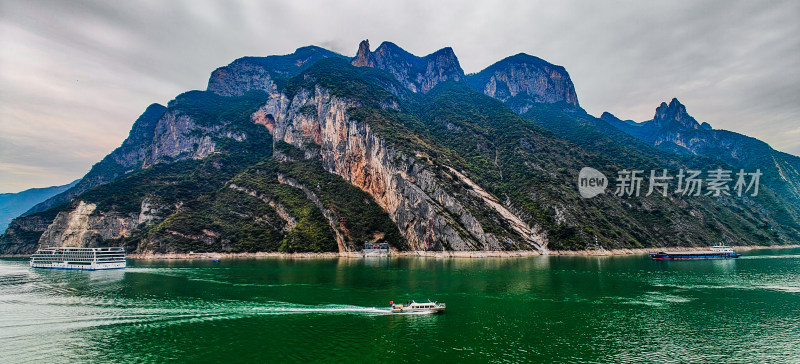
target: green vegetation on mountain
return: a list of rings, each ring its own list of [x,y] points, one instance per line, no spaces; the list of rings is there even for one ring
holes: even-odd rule
[[[151,189],[150,197],[159,199],[158,205],[169,205],[170,199],[177,197],[182,203],[161,222],[153,226],[142,226],[124,241],[132,251],[163,251],[194,252],[215,251],[238,252],[276,251],[285,252],[338,252],[332,228],[339,229],[353,247],[369,241],[385,241],[398,248],[404,248],[395,226],[382,210],[372,201],[370,196],[348,184],[339,177],[325,172],[317,161],[301,160],[279,162],[265,155],[261,161],[253,164],[237,164],[236,175],[216,171],[208,174],[222,178],[206,179],[201,171],[213,168],[221,162],[212,157],[202,161],[181,161],[169,165],[185,164],[195,166],[175,175],[175,179],[164,184],[165,190]],[[318,207],[299,189],[279,182],[278,174],[297,180],[318,196],[323,208],[332,211],[336,224],[333,228]],[[144,183],[140,178],[149,177],[134,175],[109,184],[108,192],[113,191],[118,184],[120,188],[128,188],[133,185],[159,186],[153,178]],[[180,179],[201,187],[182,194]],[[345,217],[346,234],[338,225],[340,217]],[[164,246],[136,245],[140,242],[156,242]],[[275,205],[287,212],[288,216],[280,216]],[[132,203],[140,202],[142,198],[131,198]],[[289,227],[287,217],[295,223]],[[292,147],[282,145],[284,152]],[[243,191],[253,191],[256,196]]]
[[[287,79],[295,75],[306,68],[309,67],[319,60],[327,58],[345,58],[344,56],[316,46],[305,46],[297,49],[294,53],[286,55],[279,55],[263,57],[242,57],[235,62],[247,63],[259,66],[271,74],[271,76],[277,79]]]
[[[396,147],[412,155],[424,155],[444,171],[444,164],[460,170],[523,217],[531,226],[540,226],[550,233],[550,249],[582,249],[598,243],[607,248],[633,248],[657,245],[701,245],[724,241],[734,234],[748,244],[780,243],[798,238],[798,224],[775,198],[771,191],[765,191],[756,203],[726,198],[697,197],[684,199],[666,198],[658,195],[636,198],[621,198],[609,194],[590,199],[580,198],[575,187],[577,173],[583,166],[593,166],[611,177],[624,168],[651,169],[691,167],[721,165],[718,161],[700,157],[683,157],[656,150],[620,132],[616,141],[605,134],[614,128],[568,104],[543,104],[533,108],[522,118],[500,102],[473,90],[464,83],[443,82],[424,95],[418,94],[397,98],[401,111],[385,110],[376,105],[376,101],[391,97],[366,72],[337,60],[330,59],[319,62],[289,83],[289,95],[296,91],[294,81],[307,88],[314,84],[332,90],[336,95],[361,101],[364,106],[350,110],[351,118],[370,124],[379,135]],[[488,229],[497,228],[483,206],[476,214]],[[771,221],[769,231],[764,231],[764,221]]]
[[[304,160],[301,152],[282,142],[277,143],[283,154],[290,156],[292,161],[278,162],[272,158],[272,139],[266,127],[250,122],[250,116],[267,97],[263,92],[253,91],[238,97],[224,97],[205,92],[196,91],[182,94],[169,107],[187,115],[198,124],[205,126],[222,125],[231,132],[246,133],[243,140],[221,137],[214,138],[219,151],[201,160],[188,159],[154,165],[83,193],[79,200],[97,205],[97,210],[123,215],[140,212],[144,200],[157,207],[155,223],[139,225],[128,237],[103,241],[104,245],[125,244],[130,251],[149,251],[202,252],[209,251],[254,252],[260,251],[309,252],[339,251],[332,229],[340,229],[339,219],[344,217],[342,234],[350,246],[359,246],[365,242],[384,241],[400,249],[405,248],[394,224],[367,194],[350,185],[339,177],[325,172],[318,161]],[[318,197],[324,209],[331,209],[335,220],[333,228],[317,206],[300,190],[278,181],[278,173],[298,181],[312,190]],[[270,203],[282,205],[293,224],[289,226]],[[253,196],[230,187],[237,186],[257,191],[259,196]]]
[[[613,178],[623,169],[660,170],[732,168],[732,160],[660,150],[581,110],[566,70],[525,54],[511,57],[465,79],[452,50],[443,50],[421,60],[390,43],[382,48],[393,53],[387,56],[363,43],[354,66],[339,55],[315,47],[301,48],[292,55],[240,59],[213,72],[207,91],[189,91],[178,96],[166,107],[153,105],[137,120],[124,144],[97,164],[77,186],[30,211],[29,215],[15,219],[0,240],[0,252],[30,252],[40,239],[50,244],[77,235],[85,245],[126,245],[129,252],[330,252],[358,250],[365,242],[385,242],[396,249],[543,249],[634,248],[678,245],[699,246],[717,243],[765,245],[800,241],[800,213],[772,171],[757,197],[652,196],[622,197],[614,195],[615,185],[592,199],[581,198],[576,185],[579,170],[590,166]],[[780,158],[776,168],[790,172],[798,168],[795,157]],[[754,157],[748,167],[768,162],[768,156]],[[530,83],[549,74],[554,78],[543,84]],[[747,149],[759,146],[748,140]]]

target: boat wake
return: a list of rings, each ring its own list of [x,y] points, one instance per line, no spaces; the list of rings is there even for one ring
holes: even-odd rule
[[[800,293],[800,286],[789,284],[768,283],[758,284],[722,284],[718,285],[706,284],[673,284],[659,283],[652,285],[660,287],[667,287],[685,290],[701,290],[722,289],[745,290],[763,290],[784,292],[791,293]]]
[[[739,259],[748,259],[746,260],[755,259],[796,259],[800,258],[800,255],[757,255],[753,256],[744,256]]]
[[[370,307],[347,305],[319,305],[315,306],[311,305],[301,305],[282,302],[270,302],[262,306],[253,308],[253,311],[258,314],[265,315],[300,314],[352,314],[371,315],[375,316],[382,315],[426,315],[434,313],[433,311],[413,312],[394,313],[389,309]]]
[[[373,316],[394,315],[388,307],[384,308],[339,304],[303,304],[279,301],[239,300],[207,300],[188,297],[159,297],[151,296],[127,297],[116,294],[119,288],[119,281],[125,274],[146,272],[150,274],[152,269],[129,269],[125,271],[112,271],[86,272],[80,275],[32,271],[25,264],[0,264],[0,345],[24,338],[50,333],[65,333],[83,328],[124,326],[153,327],[282,315],[350,315],[366,317]],[[156,270],[158,274],[172,274],[192,277],[192,273],[179,269]],[[47,278],[51,276],[73,278],[73,280]],[[402,313],[408,315],[429,314],[429,312]],[[202,275],[194,279],[207,279]]]
[[[266,302],[237,301],[169,300],[102,299],[90,297],[44,295],[32,295],[17,295],[3,299],[6,310],[0,310],[0,344],[17,337],[40,335],[44,332],[67,332],[71,330],[94,327],[108,327],[122,325],[135,325],[141,327],[161,327],[170,325],[257,317],[275,315],[351,315],[370,316],[393,315],[389,309],[348,305],[327,304],[323,305],[304,305],[285,302],[270,301]],[[6,329],[14,327],[16,332],[10,336],[11,330]]]
[[[264,305],[252,308],[254,313],[262,315],[302,314],[353,314],[376,315],[382,315],[391,314],[391,310],[372,307],[368,307],[347,305],[301,305],[282,302],[269,302]]]

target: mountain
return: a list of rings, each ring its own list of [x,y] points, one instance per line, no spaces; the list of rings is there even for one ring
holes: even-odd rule
[[[392,42],[384,42],[372,53],[367,39],[360,43],[356,57],[351,61],[352,65],[359,67],[372,67],[388,72],[393,76],[404,86],[412,92],[428,92],[438,83],[450,80],[457,81],[464,79],[465,75],[451,47],[441,49],[424,57],[418,57],[407,52]]]
[[[34,188],[16,193],[4,193],[0,194],[0,230],[5,231],[12,219],[20,215],[35,205],[48,199],[74,186],[79,181],[77,180],[65,185],[42,188]]]
[[[213,151],[213,143],[209,137],[197,138],[204,133],[199,131],[193,120],[183,115],[174,108],[167,114],[167,107],[157,104],[151,104],[135,122],[129,135],[122,145],[92,167],[91,171],[74,187],[54,198],[32,207],[26,214],[40,212],[64,203],[90,188],[103,184],[159,161],[185,157],[189,153],[195,158],[201,158]],[[241,96],[252,90],[274,92],[289,79],[321,59],[331,57],[343,58],[343,56],[315,46],[299,47],[293,54],[263,57],[243,57],[213,71],[208,81],[207,94],[196,92],[179,96],[173,103],[179,102],[183,98],[195,96],[203,98],[203,102],[218,102],[223,99],[214,96]],[[172,138],[179,143],[164,139]],[[218,105],[221,109],[226,106]]]
[[[744,169],[749,172],[759,170],[764,174],[762,181],[797,207],[800,207],[800,157],[774,150],[766,143],[755,138],[729,131],[713,129],[708,123],[700,123],[687,113],[686,107],[675,98],[668,104],[662,102],[657,108],[653,119],[639,123],[631,121],[622,121],[608,112],[604,113],[601,118],[617,128],[649,145],[665,151],[679,154],[704,156],[718,159],[737,169]]]
[[[352,60],[317,47],[303,47],[291,55],[240,59],[211,73],[207,90],[182,93],[166,106],[151,106],[134,124],[127,140],[96,166],[72,190],[52,198],[12,222],[0,241],[0,253],[26,254],[43,245],[99,246],[124,244],[130,252],[154,252],[357,251],[366,242],[385,242],[396,250],[528,250],[544,253],[553,249],[582,249],[599,244],[607,248],[683,245],[694,246],[722,242],[739,245],[788,243],[800,239],[798,208],[784,203],[783,193],[765,186],[759,196],[751,198],[659,195],[635,198],[606,193],[591,199],[582,198],[576,187],[578,171],[589,165],[610,176],[625,168],[687,168],[702,165],[729,166],[718,159],[662,151],[581,110],[566,70],[525,54],[510,57],[474,75],[465,76],[449,47],[419,58],[386,41],[373,53],[365,40]]]
[[[156,123],[167,108],[158,104],[149,105],[141,116],[135,121],[127,139],[116,149],[93,166],[87,174],[74,185],[65,191],[32,207],[24,214],[27,215],[43,211],[69,202],[76,196],[90,188],[109,182],[123,175],[141,167],[148,146],[153,134]]]
[[[292,54],[278,56],[258,57],[245,57],[238,59],[226,66],[216,69],[212,74],[209,80],[207,90],[222,96],[240,96],[250,90],[261,90],[271,94],[275,94],[285,81],[322,59],[331,57],[340,58],[345,57],[338,54],[316,46],[300,47]]]
[[[553,103],[562,102],[574,106],[579,106],[574,86],[567,71],[562,67],[551,64],[539,58],[521,53],[502,60],[473,75],[468,75],[467,80],[475,89],[501,101],[518,113],[523,114],[532,106],[541,103]]]

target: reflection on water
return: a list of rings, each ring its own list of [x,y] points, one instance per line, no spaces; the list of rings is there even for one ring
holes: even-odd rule
[[[366,257],[362,259],[356,259],[356,261],[362,262],[366,266],[375,268],[380,267],[385,268],[389,266],[390,261],[390,257],[386,256],[380,256],[376,257]],[[340,268],[344,262],[350,261],[352,262],[355,260],[352,259],[340,259],[339,264]]]
[[[261,259],[176,261],[172,260],[130,261],[126,270],[86,272],[30,269],[22,259],[1,259],[0,269],[0,363],[39,362],[42,357],[71,362],[200,360],[205,361],[292,361],[396,362],[410,361],[509,362],[534,361],[601,362],[684,361],[777,362],[800,356],[800,250],[751,251],[743,259],[665,262],[648,260],[646,256],[608,257],[557,256],[510,259],[442,259],[413,257],[354,259]],[[393,315],[388,311],[389,301],[402,302],[413,299],[446,301],[449,310],[443,315]]]

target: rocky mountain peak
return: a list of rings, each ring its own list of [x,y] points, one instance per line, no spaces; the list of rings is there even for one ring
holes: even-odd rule
[[[624,128],[623,124],[624,125],[631,126],[636,126],[640,125],[632,120],[623,120],[611,113],[606,111],[600,117],[600,119],[618,128]]]
[[[458,60],[456,56],[452,47],[445,47],[429,55],[429,57],[436,58],[441,58],[447,60],[447,63],[452,66],[458,65]]]
[[[687,129],[699,129],[700,125],[694,118],[687,113],[686,107],[677,100],[677,98],[673,98],[669,104],[662,102],[656,110],[653,120],[655,124],[662,128],[669,127],[677,127]]]
[[[378,47],[375,52],[383,55],[391,53],[398,53],[407,56],[413,56],[412,54],[406,51],[393,42],[387,41],[383,41]],[[366,40],[361,43],[366,42],[369,46],[368,40]]]
[[[575,106],[579,106],[578,100],[573,83],[564,67],[551,64],[537,57],[522,53],[508,57],[488,67],[479,73],[469,76],[469,81],[473,87],[487,95],[502,101],[519,113],[524,113],[536,103],[554,103],[563,102]]]
[[[425,57],[430,59],[437,68],[449,74],[458,75],[460,79],[464,77],[464,73],[456,56],[452,48],[450,47],[445,47]]]
[[[352,60],[351,64],[358,67],[365,67],[363,66],[373,67],[369,59],[370,55],[370,46],[368,40],[364,40],[360,42],[358,50],[356,57]]]
[[[283,55],[276,55],[264,57],[243,57],[213,71],[208,82],[207,90],[222,96],[240,96],[251,90],[261,90],[274,95],[278,93],[278,81],[293,77],[312,65],[319,60],[332,57],[345,58],[337,53],[316,46],[304,46],[296,49],[294,53]]]
[[[358,67],[374,67],[391,73],[396,79],[413,92],[427,92],[437,84],[448,80],[457,81],[464,79],[464,73],[451,47],[441,49],[424,57],[415,56],[393,43],[384,41],[374,52],[370,51],[369,41],[365,40],[360,43],[356,57],[351,60],[351,64]]]
[[[605,111],[606,112],[603,112],[600,118],[601,119],[605,121],[623,121],[617,117],[609,112]]]

